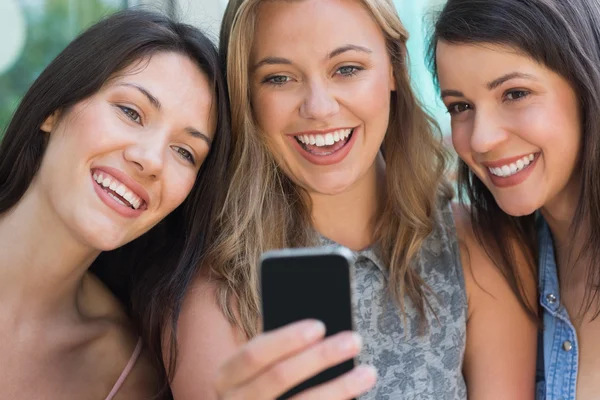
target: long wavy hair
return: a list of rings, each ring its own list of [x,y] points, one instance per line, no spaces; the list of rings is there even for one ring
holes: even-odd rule
[[[454,44],[492,44],[508,46],[533,59],[561,76],[571,84],[578,96],[582,123],[582,144],[578,163],[581,174],[581,188],[575,216],[571,225],[571,238],[584,229],[590,234],[585,237],[582,251],[574,256],[576,261],[591,260],[587,266],[588,280],[582,311],[587,312],[593,309],[593,319],[600,315],[600,269],[595,263],[600,257],[600,186],[600,4],[597,0],[449,0],[439,14],[430,43],[428,57],[431,69],[435,73],[435,53],[438,40]],[[537,257],[537,236],[534,215],[514,218],[501,210],[491,193],[476,175],[472,173],[464,162],[460,161],[458,181],[459,191],[463,202],[470,203],[474,228],[479,240],[518,293],[524,293],[519,278],[514,250],[509,242],[514,238],[527,256],[532,271],[536,271]],[[521,297],[532,314],[536,313],[537,305],[529,304]]]
[[[219,235],[207,259],[212,278],[218,282],[217,297],[223,312],[233,325],[238,327],[250,338],[259,331],[260,313],[257,279],[257,265],[261,252],[271,249],[315,245],[315,237],[311,222],[311,205],[304,200],[307,196],[280,169],[269,151],[252,114],[249,89],[249,54],[252,46],[258,7],[262,0],[231,0],[226,10],[220,37],[220,50],[227,73],[232,117],[232,161],[230,165],[230,186],[220,218]],[[379,26],[385,39],[393,68],[397,88],[392,94],[389,126],[382,145],[382,151],[386,164],[387,197],[383,209],[377,219],[375,237],[383,260],[389,267],[389,291],[404,313],[405,296],[409,298],[419,312],[422,323],[429,304],[426,294],[427,289],[422,279],[411,266],[426,237],[432,232],[435,216],[435,204],[441,192],[451,198],[449,186],[443,184],[446,164],[446,152],[441,143],[441,135],[435,122],[421,107],[410,86],[406,45],[408,34],[402,25],[391,0],[361,0],[362,4]]]
[[[104,19],[85,31],[67,46],[40,75],[24,96],[11,121],[0,144],[0,214],[9,210],[21,199],[38,171],[47,143],[47,136],[39,129],[45,119],[57,110],[65,110],[96,93],[115,74],[135,62],[159,52],[175,52],[190,58],[206,76],[213,90],[217,119],[216,133],[209,153],[198,174],[192,191],[182,204],[147,233],[119,249],[101,253],[90,268],[109,287],[122,302],[144,340],[153,363],[161,375],[163,392],[168,397],[167,375],[163,366],[162,335],[164,324],[175,329],[185,290],[194,277],[196,267],[212,235],[213,219],[225,193],[225,176],[230,140],[228,96],[215,45],[196,28],[175,21],[165,16],[139,9],[130,9],[118,13]],[[171,357],[175,356],[175,342],[170,340]]]

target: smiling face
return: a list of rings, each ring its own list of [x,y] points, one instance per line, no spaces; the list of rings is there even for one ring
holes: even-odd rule
[[[74,236],[85,245],[101,250],[115,249],[144,234],[183,202],[192,189],[199,169],[208,152],[215,131],[216,115],[213,106],[213,91],[206,77],[191,59],[175,53],[156,53],[150,58],[137,62],[114,76],[96,94],[61,113],[56,113],[45,121],[41,129],[48,132],[49,140],[40,169],[29,190],[34,191]]]
[[[515,216],[528,215],[537,210],[572,197],[578,190],[577,164],[580,151],[582,132],[578,100],[575,92],[567,80],[528,57],[510,48],[484,44],[480,45],[450,44],[442,41],[438,43],[436,57],[437,69],[442,97],[451,115],[452,135],[453,144],[459,156],[492,193],[500,207],[507,213]]]
[[[261,3],[258,12],[258,20],[250,60],[251,99],[254,116],[271,152],[285,173],[296,183],[311,193],[336,194],[347,190],[374,168],[374,163],[387,129],[390,110],[390,94],[394,87],[393,73],[383,34],[367,10],[356,0],[303,0],[294,2],[282,1]],[[342,25],[331,21],[345,21]]]

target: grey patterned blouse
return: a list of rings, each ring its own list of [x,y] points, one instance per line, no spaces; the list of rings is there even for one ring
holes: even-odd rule
[[[356,328],[363,338],[363,349],[358,359],[359,363],[374,365],[378,372],[377,384],[371,391],[360,397],[360,400],[430,399],[441,400],[467,399],[466,388],[462,372],[462,364],[466,340],[467,300],[454,223],[449,201],[439,206],[434,230],[424,243],[416,267],[421,276],[436,295],[430,301],[436,315],[427,314],[428,328],[424,334],[420,334],[416,309],[406,300],[407,317],[405,326],[400,310],[387,292],[387,267],[381,263],[373,247],[355,253],[354,290],[354,315]],[[328,239],[322,238],[322,244],[335,244]]]

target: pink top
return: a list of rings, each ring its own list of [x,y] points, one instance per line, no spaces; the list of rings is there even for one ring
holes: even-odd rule
[[[111,391],[108,395],[105,400],[112,400],[122,385],[133,368],[138,358],[141,353],[143,345],[141,337],[139,338],[137,344],[131,357],[118,379]]]

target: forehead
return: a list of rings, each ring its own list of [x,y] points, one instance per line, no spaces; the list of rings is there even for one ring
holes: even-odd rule
[[[275,52],[282,56],[286,53],[295,54],[304,51],[326,54],[338,46],[347,44],[366,45],[373,49],[378,46],[385,49],[385,40],[381,30],[369,12],[359,0],[277,0],[275,1],[263,1],[258,7],[258,20],[256,27],[252,53],[253,57],[259,57]]]
[[[441,85],[445,82],[454,82],[460,80],[471,82],[495,79],[502,75],[516,70],[523,73],[543,73],[546,68],[520,50],[509,46],[483,43],[473,44],[457,44],[440,41],[436,47],[436,61],[438,77]]]

